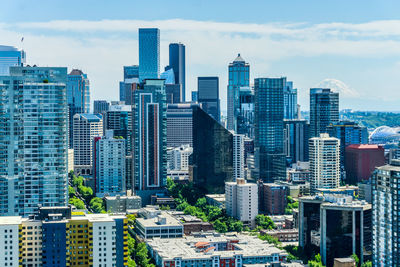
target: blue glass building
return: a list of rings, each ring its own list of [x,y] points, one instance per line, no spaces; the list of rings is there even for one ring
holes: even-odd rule
[[[197,102],[198,100],[198,91],[192,91],[191,96],[192,103],[193,102]]]
[[[310,91],[310,137],[319,137],[320,133],[327,133],[327,127],[331,124],[336,124],[339,120],[339,93],[335,93],[328,88],[311,88]]]
[[[229,78],[227,92],[227,113],[228,117],[227,122],[227,129],[237,131],[237,118],[240,113],[241,102],[240,104],[240,87],[249,87],[250,72],[250,68],[249,64],[244,61],[242,57],[238,54],[237,58],[231,63],[230,63],[228,68],[229,72]]]
[[[140,28],[139,31],[139,78],[141,82],[145,79],[158,79],[160,72],[160,33],[159,29],[155,28]]]
[[[17,48],[10,46],[6,46],[0,45],[0,76],[3,75],[8,75],[10,74],[9,69],[9,67],[14,66],[23,66],[26,60],[25,52],[22,50],[18,50]]]
[[[284,115],[283,102],[283,90],[286,83],[286,78],[257,78],[254,83],[255,87],[255,150],[257,154],[258,168],[258,178],[266,182],[272,182],[275,180],[282,180],[286,179],[286,167],[284,150],[283,119]]]
[[[219,122],[220,120],[220,110],[219,87],[219,77],[198,77],[198,102],[201,103],[202,108],[212,117]]]
[[[68,110],[66,91],[67,75],[67,68],[59,67],[10,67],[10,76],[0,76],[0,189],[0,216],[9,215],[27,216],[37,211],[39,203],[44,207],[65,206],[67,202],[67,144]]]
[[[69,110],[69,148],[73,148],[73,115],[81,113],[90,113],[90,84],[86,74],[81,71],[82,70],[74,69],[68,74],[67,91],[67,99]]]
[[[123,67],[124,75],[124,80],[119,82],[119,99],[120,101],[124,101],[126,105],[131,105],[132,93],[132,84],[134,83],[138,83],[139,75],[139,66],[137,65],[134,65],[130,66],[125,66]]]
[[[186,76],[185,69],[185,45],[184,45],[180,43],[171,43],[169,46],[169,65],[173,70],[175,77],[175,83],[177,84],[181,84],[182,90],[182,102],[185,102],[185,89],[186,91],[185,82],[186,79],[185,74]]]
[[[167,142],[166,127],[167,120],[166,113],[166,96],[164,80],[158,79],[148,79],[142,84],[133,93],[132,117],[133,141],[133,174],[136,194],[142,197],[142,201],[145,205],[149,203],[151,195],[163,191],[166,184],[166,170],[167,159],[166,146]]]
[[[297,118],[297,89],[293,89],[293,82],[289,81],[287,81],[285,86],[284,89],[284,119],[287,119],[292,120]]]

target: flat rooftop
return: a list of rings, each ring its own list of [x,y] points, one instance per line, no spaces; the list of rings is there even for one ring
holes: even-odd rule
[[[145,227],[151,227],[170,226],[175,226],[177,227],[182,226],[182,223],[177,219],[167,212],[163,211],[161,211],[160,215],[158,215],[152,218],[138,218],[136,219],[136,223],[138,223]],[[159,218],[165,218],[165,223],[159,223]]]
[[[155,238],[147,241],[148,245],[155,251],[165,260],[172,260],[175,258],[179,257],[183,259],[208,259],[216,255],[229,258],[234,257],[234,255],[241,255],[244,257],[267,256],[275,254],[276,255],[288,255],[284,250],[279,249],[265,241],[260,240],[258,237],[235,233],[225,235],[211,234],[202,237],[186,236],[182,238],[166,239]],[[207,249],[205,251],[198,248],[201,245],[207,246],[208,245],[212,247],[212,244],[219,243],[225,243],[233,240],[233,245],[236,250],[215,251]]]

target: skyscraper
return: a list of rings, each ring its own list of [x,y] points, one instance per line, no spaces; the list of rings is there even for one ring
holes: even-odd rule
[[[191,99],[192,97],[191,101],[194,102],[198,102],[198,91],[192,91],[191,94]]]
[[[108,101],[104,100],[95,100],[94,103],[94,111],[92,111],[96,114],[101,113],[99,114],[103,114],[105,113],[109,110],[110,104]]]
[[[377,168],[372,178],[372,216],[373,234],[372,262],[373,266],[385,266],[392,267],[400,265],[400,238],[400,224],[398,223],[400,204],[400,199],[398,196],[400,184],[400,160],[392,160],[391,164],[383,166]]]
[[[93,174],[95,187],[94,190],[97,196],[124,194],[126,193],[125,154],[125,139],[115,138],[113,130],[107,130],[105,136],[101,137],[94,137],[93,168]]]
[[[160,72],[160,32],[158,28],[140,28],[139,31],[139,78],[141,82],[145,79],[158,79]]]
[[[339,120],[339,93],[332,92],[331,89],[323,88],[311,88],[310,91],[310,137],[318,137],[320,133],[327,133],[327,126],[331,124],[337,123]]]
[[[124,75],[124,80],[119,82],[119,99],[120,101],[124,101],[126,105],[131,105],[132,99],[132,88],[133,84],[137,84],[139,81],[139,66],[137,65],[134,65],[130,66],[125,66],[123,67]]]
[[[297,117],[297,89],[293,89],[293,82],[289,81],[287,81],[285,86],[283,96],[284,94],[284,118],[287,119],[296,119]]]
[[[340,183],[340,140],[336,138],[332,137],[325,133],[321,133],[320,137],[316,137],[310,138],[309,143],[310,176],[310,190],[313,195],[318,188],[325,189],[330,189],[337,188]]]
[[[198,102],[201,104],[203,109],[218,122],[220,121],[220,110],[219,87],[219,77],[198,77]]]
[[[286,169],[283,138],[283,118],[284,114],[283,105],[283,89],[286,83],[286,78],[257,78],[255,81],[255,148],[257,156],[259,177],[257,177],[265,182],[272,182],[275,180],[284,180],[286,177]]]
[[[231,63],[230,63],[228,68],[229,74],[229,78],[227,92],[227,105],[228,111],[227,129],[237,131],[237,118],[240,112],[240,87],[249,87],[250,72],[250,68],[249,64],[244,61],[242,57],[238,54],[237,58]]]
[[[243,134],[250,138],[254,139],[254,121],[255,117],[254,110],[255,106],[254,105],[254,92],[253,88],[249,87],[240,87],[239,93],[239,97],[240,107],[239,112],[236,118],[236,130],[238,134]]]
[[[210,193],[224,193],[225,182],[233,181],[233,135],[206,112],[198,106],[193,106],[193,153],[191,156],[191,167],[194,184],[203,190]]]
[[[245,136],[240,134],[236,134],[232,131],[233,137],[233,179],[235,180],[239,178],[245,178],[244,169],[245,161],[245,157],[244,140]]]
[[[19,50],[15,47],[9,46],[0,45],[0,76],[3,75],[8,75],[10,74],[9,67],[14,66],[22,66],[26,62],[25,53],[23,50]]]
[[[129,105],[123,105],[117,104],[112,102],[112,104],[109,109],[105,114],[104,121],[104,128],[107,130],[113,130],[114,137],[121,137],[126,140],[126,145],[125,143],[126,151],[126,155],[131,155],[132,149],[132,107]]]
[[[300,161],[304,162],[309,160],[309,149],[308,145],[309,135],[309,126],[308,121],[304,120],[292,119],[294,120],[284,120],[284,144],[285,152],[287,159],[288,163],[295,163]]]
[[[164,80],[153,79],[149,79],[139,88],[135,90],[134,89],[132,111],[133,139],[133,176],[137,195],[141,196],[144,204],[149,203],[151,194],[161,192],[166,184],[166,171],[167,159],[166,146],[167,142],[166,127],[167,120],[166,113],[166,98]]]
[[[188,144],[193,147],[193,113],[195,108],[199,108],[199,104],[182,103],[180,104],[168,104],[167,109],[167,147],[177,147]]]
[[[182,90],[182,94],[181,96],[182,102],[185,102],[185,92],[186,88],[185,85],[186,79],[185,74],[186,76],[185,70],[186,66],[185,61],[185,45],[184,45],[180,43],[171,43],[169,46],[169,67],[171,67],[172,68],[175,75],[175,83],[177,84],[181,84]]]
[[[75,114],[73,118],[73,124],[74,134],[73,138],[74,160],[74,170],[75,172],[84,176],[89,176],[93,174],[92,170],[93,166],[93,138],[99,136],[103,136],[103,118],[101,114]]]
[[[82,113],[90,113],[90,86],[89,81],[86,74],[81,71],[82,70],[74,69],[68,74],[67,93],[67,98],[69,110],[69,148],[73,148],[73,118],[75,114]]]
[[[351,121],[339,121],[341,122],[334,123],[327,126],[327,132],[330,136],[338,138],[340,141],[340,154],[341,174],[341,178],[347,180],[345,169],[346,157],[345,148],[350,145],[355,144],[368,144],[368,132],[367,128],[359,125],[355,122]]]
[[[124,80],[136,78],[139,78],[139,66],[137,65],[132,65],[130,66],[125,66],[123,67],[124,75]]]
[[[67,75],[67,68],[45,67],[10,67],[10,76],[0,76],[0,194],[0,215],[16,215],[27,216],[37,211],[39,204],[45,207],[63,206],[67,204],[67,151],[68,145],[67,126],[68,111],[66,91]]]

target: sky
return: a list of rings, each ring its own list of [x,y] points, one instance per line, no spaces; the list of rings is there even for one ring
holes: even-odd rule
[[[0,12],[0,45],[12,45],[26,50],[28,64],[42,66],[65,66],[70,69],[78,68],[87,73],[91,84],[91,100],[119,100],[119,82],[123,77],[123,65],[138,65],[138,27],[159,27],[161,32],[161,70],[168,64],[168,44],[174,42],[180,42],[186,45],[186,99],[190,100],[190,91],[197,90],[197,76],[220,76],[220,94],[222,110],[226,111],[226,95],[228,64],[234,60],[238,53],[250,64],[251,79],[262,77],[287,77],[297,89],[302,110],[309,110],[309,89],[313,87],[330,87],[340,92],[340,109],[399,111],[400,87],[400,1],[343,0],[327,1],[314,0],[250,1],[223,0],[213,1],[164,1],[129,1],[73,0],[65,1],[43,0],[30,1],[15,0],[3,2]]]

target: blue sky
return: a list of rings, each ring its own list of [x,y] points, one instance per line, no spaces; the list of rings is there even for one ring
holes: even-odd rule
[[[118,96],[118,82],[122,77],[122,65],[138,64],[137,27],[159,27],[161,31],[161,69],[168,63],[168,43],[181,42],[187,46],[187,87],[189,91],[196,89],[196,76],[216,75],[220,76],[220,92],[223,110],[225,108],[226,98],[227,66],[239,52],[251,66],[251,78],[287,76],[299,90],[299,101],[304,109],[308,109],[308,89],[320,84],[334,86],[340,93],[340,108],[353,108],[359,110],[399,110],[400,86],[400,15],[400,1],[373,1],[365,0],[341,1],[220,1],[81,1],[28,1],[12,0],[2,4],[0,15],[0,44],[20,46],[27,52],[28,63],[46,66],[66,66],[70,68],[80,68],[87,73],[91,82],[92,99],[116,100]],[[25,43],[18,42],[23,35]]]

